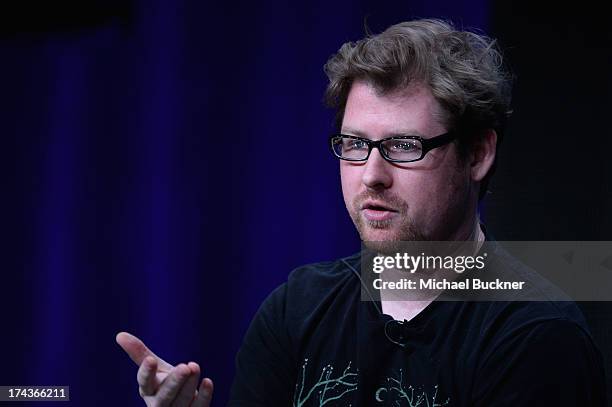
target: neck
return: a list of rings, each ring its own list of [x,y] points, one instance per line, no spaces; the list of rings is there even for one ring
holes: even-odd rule
[[[411,320],[436,299],[441,292],[433,293],[423,293],[422,297],[418,291],[409,297],[414,299],[408,300],[399,298],[391,292],[387,290],[380,291],[382,309],[383,313],[390,315],[397,320]],[[479,217],[475,214],[466,224],[471,225],[463,234],[461,241],[470,246],[460,245],[459,251],[466,250],[475,254],[479,251],[486,238],[480,226]],[[387,274],[388,278],[384,278],[384,273],[380,275],[383,280],[388,280],[390,276],[394,276],[390,279],[397,279],[397,275],[393,271],[389,274]],[[457,236],[461,236],[458,232]]]

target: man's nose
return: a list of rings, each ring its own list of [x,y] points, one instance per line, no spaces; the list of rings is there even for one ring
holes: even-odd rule
[[[362,181],[367,188],[373,190],[380,190],[389,188],[392,184],[392,165],[383,158],[378,149],[374,148],[372,151],[365,165],[364,171],[362,175]]]

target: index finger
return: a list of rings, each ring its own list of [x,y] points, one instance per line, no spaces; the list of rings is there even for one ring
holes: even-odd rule
[[[137,381],[139,385],[139,390],[142,397],[154,395],[159,387],[160,383],[158,379],[156,374],[158,366],[157,360],[151,357],[146,357],[143,361],[138,370],[137,375]]]
[[[158,369],[162,371],[168,371],[174,367],[166,362],[155,354],[137,337],[126,332],[119,332],[116,337],[116,341],[135,363],[140,366],[145,358],[148,356],[154,357],[158,362]]]

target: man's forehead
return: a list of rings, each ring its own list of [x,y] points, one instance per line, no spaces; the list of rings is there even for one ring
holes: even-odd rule
[[[409,136],[418,136],[426,138],[426,136],[420,131],[414,128],[400,128],[392,130],[385,133],[382,137]],[[366,132],[360,129],[352,127],[348,125],[343,125],[341,129],[341,133],[345,134],[358,136],[364,138],[372,138],[372,136]]]
[[[390,101],[399,102],[407,98],[414,97],[420,94],[427,94],[431,95],[431,90],[427,85],[420,81],[413,81],[399,87],[390,89],[386,89],[378,85],[371,81],[362,79],[355,80],[351,87],[349,94],[355,89],[359,87],[362,91],[366,91],[377,97],[386,99]]]
[[[432,127],[437,127],[443,123],[444,115],[439,114],[442,110],[440,105],[431,92],[429,88],[418,83],[414,83],[407,87],[383,93],[372,84],[364,81],[357,81],[351,87],[341,125],[341,132],[367,138],[377,138],[410,135],[425,137]]]

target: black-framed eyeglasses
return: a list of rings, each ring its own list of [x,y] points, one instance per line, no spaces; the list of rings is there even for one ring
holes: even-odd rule
[[[401,163],[418,161],[424,158],[427,152],[447,144],[454,140],[458,136],[453,131],[427,139],[417,136],[395,136],[374,141],[369,139],[355,136],[340,134],[335,134],[329,137],[331,150],[337,158],[348,161],[367,161],[373,148],[377,148],[384,159],[390,162]]]

